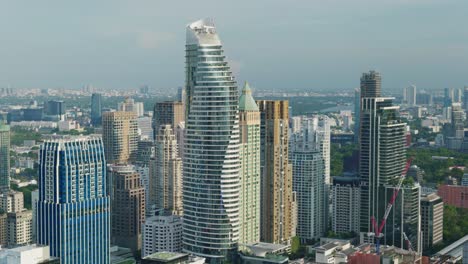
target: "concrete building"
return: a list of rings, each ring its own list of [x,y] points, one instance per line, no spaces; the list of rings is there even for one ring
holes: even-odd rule
[[[141,250],[141,243],[142,225],[145,220],[145,191],[140,179],[140,175],[135,170],[134,166],[130,165],[111,165],[108,172],[109,178],[113,182],[112,186],[111,233],[112,243],[122,247],[129,248],[134,252]]]
[[[407,87],[404,89],[403,98],[404,103],[405,103],[410,106],[415,106],[416,104],[416,98],[417,90],[415,85],[410,85],[412,86]]]
[[[432,193],[421,197],[421,222],[422,242],[423,250],[429,249],[434,245],[443,241],[443,216],[444,204],[441,198],[434,193]]]
[[[1,120],[0,125],[0,192],[7,192],[10,188],[10,127],[2,122]]]
[[[292,166],[289,160],[289,131],[288,127],[289,113],[288,114],[289,106],[288,101],[257,101],[261,115],[261,173],[262,177],[261,190],[261,241],[272,243],[285,243],[289,241],[297,228],[293,224],[293,219],[297,218],[292,209],[295,207],[292,186]]]
[[[160,102],[155,103],[153,111],[153,137],[156,141],[159,130],[162,125],[170,125],[173,130],[175,130],[176,126],[181,122],[185,121],[185,112],[184,105],[182,101],[166,101]]]
[[[464,138],[464,111],[462,110],[461,103],[453,103],[451,107],[451,115],[450,134],[446,136],[446,138],[447,148],[456,150],[460,150],[461,149]]]
[[[3,213],[1,214],[0,215],[0,247],[4,247],[7,245],[8,241],[8,232],[7,217],[7,213]]]
[[[125,98],[124,102],[120,102],[118,105],[118,110],[124,112],[131,112],[135,113],[136,117],[142,117],[144,114],[144,106],[142,102],[135,102],[133,98],[128,97],[126,98]]]
[[[239,142],[238,89],[232,73],[223,53],[222,45],[212,21],[207,19],[194,22],[187,26],[186,57],[186,126],[183,169],[184,173],[183,198],[184,211],[183,234],[184,252],[207,258],[207,262],[218,262],[228,259],[236,250],[239,237],[239,199],[240,183],[239,174],[241,166],[239,155]]]
[[[163,251],[176,252],[182,252],[182,219],[180,216],[174,215],[167,211],[163,210],[158,210],[154,216],[147,217],[142,229],[143,230],[142,241],[142,256],[145,257],[154,253]]]
[[[344,177],[335,176],[333,179],[333,183],[331,188],[332,206],[331,228],[336,234],[353,232],[359,233],[359,207],[361,195],[361,191],[359,183],[359,178],[354,176],[342,176]]]
[[[103,119],[103,140],[106,159],[108,163],[127,163],[137,150],[138,134],[138,127],[135,112],[104,112],[102,117]]]
[[[240,159],[241,163],[240,180],[241,184],[240,197],[241,208],[240,209],[240,225],[239,244],[241,248],[245,244],[260,242],[260,210],[261,206],[260,199],[260,132],[260,114],[259,109],[252,96],[250,88],[247,82],[246,82],[239,100],[240,153]]]
[[[76,137],[65,136],[49,139],[42,144],[39,151],[39,199],[37,203],[37,216],[36,220],[37,244],[50,245],[50,255],[60,258],[60,263],[64,264],[85,263],[93,263],[100,264],[109,263],[110,256],[109,252],[110,244],[110,201],[106,171],[106,165],[103,142],[99,137],[91,136],[80,136]]]
[[[32,244],[30,245],[8,249],[0,250],[0,264],[58,264],[60,263],[59,259],[50,256],[50,250],[49,246],[45,245],[40,245]]]
[[[468,187],[466,186],[450,185],[440,185],[438,188],[437,193],[442,199],[445,205],[449,205],[454,206],[458,208],[463,208],[468,209],[468,198],[467,200]]]
[[[14,212],[8,213],[7,218],[7,243],[9,247],[14,247],[18,246],[25,245],[32,243],[32,211],[28,210],[24,210],[20,212]]]
[[[13,191],[9,191],[6,193],[1,193],[0,196],[0,209],[7,213],[14,212],[19,212],[23,210],[24,208],[24,197],[22,192]]]
[[[170,124],[160,126],[155,145],[155,157],[150,162],[149,186],[148,190],[150,195],[149,200],[149,206],[156,205],[157,208],[168,210],[178,215],[183,215],[183,204],[182,197],[183,193],[182,189],[183,185],[182,172],[182,161],[178,154],[177,141]]]

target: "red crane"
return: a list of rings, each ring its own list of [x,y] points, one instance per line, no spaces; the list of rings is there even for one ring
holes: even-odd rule
[[[399,179],[399,181],[388,204],[387,205],[384,215],[379,226],[377,226],[377,224],[376,220],[374,216],[371,217],[371,222],[375,233],[369,233],[369,236],[374,236],[375,234],[376,240],[376,253],[379,254],[380,252],[380,238],[383,237],[382,231],[384,226],[385,226],[387,219],[395,201],[401,188],[403,182],[410,167],[412,159],[410,158],[407,162],[405,167]]]

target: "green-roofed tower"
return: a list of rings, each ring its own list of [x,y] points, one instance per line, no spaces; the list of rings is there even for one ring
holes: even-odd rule
[[[240,199],[240,219],[239,250],[245,250],[243,245],[255,243],[260,241],[260,158],[260,114],[258,106],[252,96],[250,88],[246,81],[239,100],[239,113],[240,143],[240,157],[241,163],[240,180],[241,184]]]

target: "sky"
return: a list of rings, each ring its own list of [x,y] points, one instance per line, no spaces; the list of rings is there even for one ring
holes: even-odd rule
[[[327,91],[352,89],[358,86],[361,73],[373,69],[382,72],[383,90],[400,90],[413,83],[420,89],[441,89],[445,87],[461,88],[468,83],[468,1],[464,0],[267,0],[205,1],[173,0],[169,1],[151,0],[84,0],[76,1],[48,0],[44,1],[0,0],[0,87],[27,88],[80,88],[87,84],[106,89],[133,89],[145,84],[154,89],[175,89],[184,84],[185,27],[190,22],[206,17],[213,18],[231,66],[239,83],[248,80],[252,87],[263,90],[306,90]]]

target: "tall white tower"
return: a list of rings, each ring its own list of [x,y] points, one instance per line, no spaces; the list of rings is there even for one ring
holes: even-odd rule
[[[223,53],[222,45],[215,28],[213,22],[205,19],[194,22],[187,26],[186,53],[186,128],[183,165],[184,182],[183,191],[184,218],[183,225],[183,245],[186,252],[205,257],[211,262],[220,262],[228,257],[236,248],[239,237],[239,198],[240,184],[239,131],[238,94],[237,85]]]

